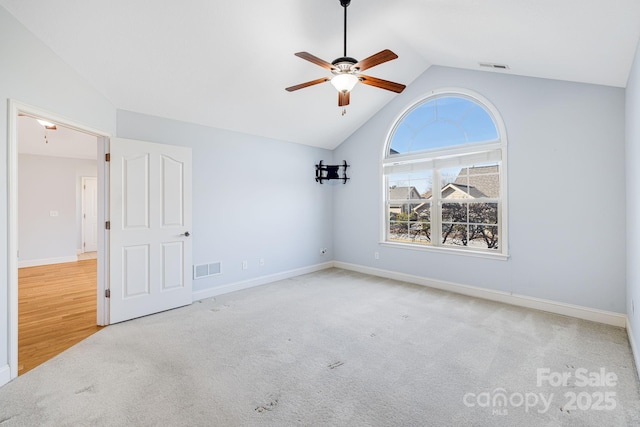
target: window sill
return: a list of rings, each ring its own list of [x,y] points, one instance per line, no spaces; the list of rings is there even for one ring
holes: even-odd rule
[[[443,247],[438,247],[404,243],[397,243],[384,241],[379,243],[379,245],[399,249],[422,251],[443,254],[457,255],[481,258],[505,261],[509,259],[509,255],[502,253],[491,253],[478,251]]]

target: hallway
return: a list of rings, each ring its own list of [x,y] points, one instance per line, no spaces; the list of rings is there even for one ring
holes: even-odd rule
[[[23,268],[19,269],[18,280],[19,285],[18,306],[18,374],[21,375],[43,363],[101,329],[96,323],[96,274],[97,263],[94,252],[80,255],[78,262]]]

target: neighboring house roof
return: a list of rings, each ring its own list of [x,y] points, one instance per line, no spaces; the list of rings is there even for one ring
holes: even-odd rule
[[[479,194],[483,194],[477,196],[472,193],[467,192],[472,197],[487,197],[496,198],[500,196],[499,169],[497,165],[494,166],[474,167],[462,169],[461,172],[452,184],[459,185],[463,187],[469,186],[471,192],[472,187]],[[468,169],[468,176],[466,172]],[[464,175],[460,175],[464,172]]]
[[[445,186],[442,190],[442,198],[448,198],[454,194],[461,192],[465,193],[468,197],[473,198],[477,198],[488,197],[476,188],[476,187],[454,183],[450,183]]]
[[[463,168],[457,177],[454,182],[446,184],[442,189],[443,198],[447,198],[457,192],[463,192],[471,198],[480,198],[484,197],[495,198],[499,197],[500,193],[499,176],[499,168],[496,164],[495,166],[490,166]],[[421,195],[421,199],[431,199],[433,192],[429,191]]]
[[[415,187],[411,186],[412,187],[402,186],[394,186],[389,189],[389,198],[392,200],[396,200],[403,199],[401,200],[417,199],[421,199],[421,196]]]

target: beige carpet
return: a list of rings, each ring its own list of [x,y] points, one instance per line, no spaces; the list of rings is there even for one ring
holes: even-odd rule
[[[331,269],[204,301],[182,308],[109,327],[0,389],[0,426],[498,426],[613,426],[640,425],[640,392],[628,342],[624,329],[518,308],[337,269]]]

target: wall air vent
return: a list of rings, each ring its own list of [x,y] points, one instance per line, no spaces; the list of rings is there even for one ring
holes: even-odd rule
[[[199,279],[219,274],[221,273],[221,265],[219,261],[214,263],[195,265],[193,267],[193,279]]]
[[[503,70],[509,70],[510,68],[508,65],[504,64],[500,64],[485,62],[481,62],[479,63],[480,67],[496,69]]]

